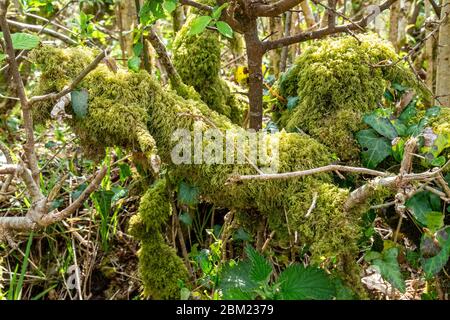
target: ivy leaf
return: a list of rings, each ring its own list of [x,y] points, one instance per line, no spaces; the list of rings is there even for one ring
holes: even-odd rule
[[[138,72],[140,68],[141,60],[138,56],[134,56],[129,59],[128,60],[127,64],[129,69],[133,71]]]
[[[393,83],[392,86],[396,91],[401,92],[403,92],[408,88],[398,83]]]
[[[293,97],[291,96],[287,98],[287,105],[286,105],[288,110],[291,111],[297,106],[299,99],[298,95]]]
[[[179,183],[178,197],[178,201],[182,204],[190,206],[195,206],[198,202],[200,191],[198,187],[192,186],[183,181]]]
[[[250,278],[257,283],[268,283],[270,276],[272,272],[272,267],[268,260],[267,260],[259,253],[255,249],[248,244],[245,250],[249,259],[251,267],[249,271]]]
[[[336,288],[328,275],[321,269],[313,267],[305,267],[299,264],[288,266],[280,275],[277,282],[279,286],[280,290],[281,299],[288,300],[301,300],[312,299],[319,300],[332,299],[336,294]]]
[[[380,163],[387,157],[392,154],[391,144],[389,140],[386,138],[379,136],[376,131],[372,129],[363,130],[356,133],[357,142],[358,141],[362,148],[362,152],[361,152],[363,164],[368,168],[374,168]]]
[[[433,159],[430,163],[431,165],[435,167],[439,167],[443,166],[446,162],[446,158],[444,156],[440,156],[438,157]]]
[[[417,193],[412,197],[406,201],[405,205],[412,213],[415,219],[422,225],[428,227],[428,222],[427,217],[428,213],[433,212],[441,212],[441,205],[439,196],[436,195],[428,191],[423,191]]]
[[[208,16],[199,16],[193,20],[190,30],[188,31],[188,35],[195,35],[200,33],[204,31],[211,21],[212,19],[212,17]]]
[[[192,225],[193,220],[189,213],[188,212],[184,212],[179,216],[179,220],[184,223],[184,224],[188,226]]]
[[[398,134],[395,128],[390,121],[386,117],[380,116],[374,113],[373,113],[366,115],[363,117],[363,121],[370,126],[381,135],[386,137],[390,139],[391,140],[397,137],[399,135]]]
[[[380,273],[383,278],[390,283],[396,288],[400,290],[403,294],[405,291],[405,285],[398,262],[397,258],[398,254],[398,248],[393,247],[383,252],[382,259],[376,259],[372,260],[372,264]]]
[[[223,35],[229,38],[232,38],[233,36],[233,31],[231,27],[226,22],[222,21],[218,21],[217,23],[216,21],[216,26],[219,32]]]
[[[71,94],[71,102],[73,110],[77,118],[82,119],[86,117],[87,113],[88,103],[88,99],[89,95],[87,89],[82,88],[84,89],[72,91]]]
[[[394,97],[392,93],[387,89],[386,89],[384,93],[384,96],[388,101],[393,102],[395,98]]]
[[[410,123],[414,118],[417,114],[416,103],[417,103],[417,99],[413,99],[413,101],[408,104],[408,105],[402,112],[398,118],[400,121],[406,124],[410,124]]]
[[[249,241],[253,240],[252,239],[248,232],[246,232],[241,226],[233,235],[233,240]]]
[[[13,47],[16,50],[30,50],[38,46],[40,42],[40,40],[38,36],[33,34],[23,33],[13,33],[15,34],[11,34],[11,38]],[[0,38],[4,39],[3,38],[3,34],[4,33],[0,32]]]
[[[440,229],[444,226],[444,214],[441,212],[436,211],[432,211],[425,214],[426,226],[433,232],[434,232]]]
[[[177,5],[177,0],[165,0],[162,5],[163,7],[169,14],[175,10]]]
[[[432,277],[442,270],[447,263],[450,256],[450,228],[447,227],[446,230],[442,230],[437,233],[436,237],[439,243],[441,250],[434,256],[430,258],[426,258],[422,255],[424,250],[422,243],[427,236],[424,233],[421,243],[421,255],[422,253],[421,263],[427,277],[428,278]]]
[[[426,117],[430,117],[430,118],[439,116],[440,112],[441,112],[441,108],[438,106],[434,106],[432,107],[427,109],[425,115]]]

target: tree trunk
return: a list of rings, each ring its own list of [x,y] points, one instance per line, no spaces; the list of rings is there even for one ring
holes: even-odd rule
[[[424,55],[424,61],[427,61],[426,85],[433,93],[435,92],[434,87],[434,65],[435,67],[434,58],[434,37],[430,37],[430,38],[426,40],[425,50]],[[428,17],[430,16],[433,9],[429,1],[430,0],[426,0],[425,3],[425,16]]]
[[[399,30],[400,8],[400,1],[396,1],[392,6],[390,10],[390,24],[389,35],[389,39],[397,52],[399,51],[398,38],[399,34]]]
[[[270,29],[269,33],[273,35],[271,39],[275,40],[283,37],[283,33],[282,22],[280,18],[276,17],[270,17]],[[271,50],[269,53],[271,64],[271,74],[272,74],[277,78],[279,74],[279,69],[281,58],[281,49],[274,49],[276,50]]]
[[[183,25],[185,21],[184,11],[183,6],[178,6],[172,13],[172,22],[173,30],[175,34],[180,30]]]
[[[300,4],[306,23],[307,27],[309,28],[313,27],[316,23],[312,10],[308,2],[309,1],[304,1]]]
[[[450,107],[450,23],[449,19],[450,11],[450,0],[444,0],[443,3],[441,15],[441,19],[445,19],[445,21],[441,24],[439,32],[439,41],[437,61],[436,82],[436,97],[437,103],[443,106]]]
[[[281,49],[280,66],[279,71],[283,73],[286,69],[288,57],[289,49],[287,46]],[[284,38],[285,37],[290,36],[291,23],[292,17],[292,13],[289,11],[284,14],[285,22]]]
[[[257,26],[256,20],[251,20],[246,26],[246,30],[244,34],[244,37],[246,44],[247,57],[249,74],[249,90],[248,95],[250,108],[249,109],[249,128],[259,131],[262,128],[263,102],[262,98],[263,94],[262,60],[264,52],[262,45],[258,37]]]

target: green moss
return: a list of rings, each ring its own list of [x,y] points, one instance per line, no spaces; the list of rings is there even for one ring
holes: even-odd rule
[[[387,67],[381,67],[382,63],[396,62],[399,58],[391,46],[373,34],[359,35],[360,43],[353,37],[347,36],[317,41],[307,48],[296,61],[293,67],[282,76],[278,84],[278,91],[285,97],[299,97],[299,101],[295,108],[288,110],[285,106],[281,106],[276,110],[280,125],[290,131],[301,129],[327,146],[344,161],[355,160],[359,157],[358,146],[354,138],[353,133],[362,129],[364,125],[361,120],[364,113],[377,108],[386,87],[391,82],[395,82],[412,87],[426,94],[424,90],[410,71],[400,63]]]
[[[166,187],[166,179],[158,179],[152,187],[150,187],[142,197],[139,207],[139,213],[147,229],[153,229],[158,230],[168,219],[172,215],[172,210],[168,195],[168,191]]]
[[[227,179],[234,175],[255,174],[256,170],[249,163],[239,164],[172,164],[171,153],[178,142],[171,137],[174,131],[182,128],[194,132],[195,127],[203,131],[214,127],[237,138],[246,134],[245,130],[231,122],[229,118],[214,111],[200,100],[184,99],[172,91],[163,88],[145,72],[129,73],[120,70],[115,74],[101,65],[83,80],[79,87],[89,90],[88,112],[86,117],[79,119],[69,109],[74,118],[68,121],[86,149],[97,151],[108,146],[120,146],[148,156],[147,151],[157,152],[161,159],[171,185],[177,185],[181,181],[198,187],[202,200],[210,202],[217,206],[244,212],[256,212],[267,217],[270,229],[276,231],[277,242],[289,243],[287,223],[288,219],[291,232],[299,232],[301,244],[310,247],[315,261],[323,257],[337,256],[341,271],[351,261],[356,264],[356,240],[358,236],[358,214],[347,216],[342,206],[349,190],[333,186],[330,173],[285,180],[251,181],[239,184],[226,185]],[[141,241],[142,246],[139,252],[140,270],[143,279],[145,295],[155,298],[168,298],[178,296],[177,279],[186,279],[186,271],[181,259],[164,242],[160,229],[172,214],[165,180],[160,180],[147,190],[142,198],[138,214],[130,220],[130,232]],[[279,172],[304,170],[329,164],[334,161],[333,155],[323,144],[307,135],[282,131],[271,136],[279,138]],[[58,75],[48,66],[42,65],[42,77],[38,87],[42,95],[54,90],[54,83],[59,79],[71,80],[64,74]],[[47,119],[51,108],[51,103],[32,110],[38,119]],[[74,49],[51,49],[62,61],[73,55]],[[317,203],[309,218],[305,216],[316,191],[318,195]],[[40,50],[33,51],[33,58],[41,64],[45,63]],[[48,55],[50,49],[43,49],[42,54]],[[52,65],[58,66],[57,61],[52,61]],[[236,142],[235,149],[242,146]]]
[[[239,100],[236,95],[231,93],[232,85],[220,77],[221,57],[221,44],[218,31],[206,30],[197,35],[189,35],[188,32],[190,30],[193,19],[189,19],[178,33],[173,44],[173,62],[184,83],[195,88],[200,95],[202,100],[212,109],[230,118],[235,123],[242,124],[244,112],[247,106]]]
[[[181,260],[176,254],[175,250],[164,243],[164,240],[159,233],[147,234],[146,239],[141,242],[141,247],[138,252],[139,260],[139,271],[143,282],[144,288],[143,292],[144,296],[154,299],[180,299],[180,289],[178,286],[178,280],[187,280],[188,276],[186,268]]]

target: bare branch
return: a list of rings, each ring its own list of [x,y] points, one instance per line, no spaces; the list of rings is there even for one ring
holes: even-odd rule
[[[318,39],[328,35],[352,31],[359,29],[360,30],[365,28],[368,24],[370,20],[371,15],[369,15],[364,17],[360,20],[356,22],[351,23],[333,27],[328,26],[328,27],[317,30],[303,32],[298,34],[283,38],[272,41],[267,41],[263,42],[263,47],[266,52],[270,50],[276,49],[281,47],[309,40]],[[394,3],[399,0],[388,0],[379,6],[380,12],[381,12],[387,9]]]
[[[228,179],[227,183],[234,183],[243,181],[254,180],[280,180],[299,177],[321,173],[333,171],[351,172],[376,176],[389,176],[390,174],[388,173],[365,168],[359,167],[354,167],[339,165],[329,165],[325,166],[301,171],[273,174],[247,175],[233,176]]]
[[[5,50],[7,54],[12,76],[16,84],[21,106],[23,121],[26,133],[26,141],[24,148],[30,170],[31,170],[34,181],[37,183],[39,178],[39,171],[36,154],[35,153],[35,144],[33,126],[33,121],[29,102],[25,92],[23,81],[20,74],[13,47],[9,26],[6,19],[8,1],[2,0],[0,3],[0,24],[3,34],[5,45]]]
[[[63,210],[47,214],[48,206],[48,199],[42,196],[40,199],[33,201],[32,205],[25,217],[0,217],[0,229],[8,231],[10,230],[19,231],[29,231],[44,227],[54,223],[60,221],[75,212],[84,202],[89,196],[93,192],[97,189],[101,182],[107,171],[107,167],[102,167],[97,173],[92,181],[79,197],[69,206]]]
[[[61,33],[51,29],[43,29],[42,26],[38,25],[33,25],[15,21],[10,19],[7,19],[7,23],[11,26],[16,28],[20,30],[26,30],[35,32],[39,32],[60,40],[70,45],[78,45],[77,41],[76,41],[65,35]]]
[[[80,74],[76,77],[70,85],[58,93],[51,93],[41,96],[36,96],[32,97],[29,101],[30,105],[34,103],[39,101],[50,100],[57,100],[74,90],[79,83],[92,71],[96,68],[99,63],[106,57],[106,51],[102,51]]]
[[[148,28],[149,33],[147,37],[146,37],[152,45],[155,50],[158,54],[159,60],[164,67],[172,84],[173,88],[178,88],[184,84],[181,78],[173,65],[168,53],[164,44],[158,36],[156,32],[153,27]]]
[[[277,16],[291,9],[299,4],[305,0],[280,0],[273,3],[268,4],[258,3],[252,3],[250,6],[251,12],[254,16],[259,17],[272,17]]]
[[[50,213],[44,216],[39,224],[46,226],[61,220],[74,213],[84,202],[90,195],[90,194],[96,190],[105,176],[107,172],[107,168],[108,167],[104,166],[97,172],[94,178],[88,186],[82,193],[73,203],[63,210],[58,212]]]
[[[186,5],[191,6],[204,11],[207,12],[212,12],[214,8],[207,5],[202,4],[191,0],[180,0],[180,2],[182,5]]]

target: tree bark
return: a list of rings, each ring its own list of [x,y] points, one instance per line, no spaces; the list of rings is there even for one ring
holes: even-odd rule
[[[246,45],[247,57],[249,73],[249,90],[248,94],[250,107],[249,112],[249,122],[250,128],[258,131],[262,128],[263,100],[262,101],[263,91],[262,60],[264,52],[261,41],[258,39],[257,24],[256,19],[253,19],[246,24],[246,30],[244,34]]]
[[[450,106],[450,23],[449,19],[450,11],[450,0],[443,1],[443,6],[441,10],[441,19],[445,19],[441,25],[439,32],[439,41],[437,61],[436,82],[436,102],[440,105],[448,107]]]
[[[400,1],[396,1],[391,7],[390,18],[390,20],[389,39],[397,52],[399,51],[398,38],[399,34],[399,30],[400,8]]]
[[[307,27],[309,28],[313,27],[316,23],[312,10],[308,1],[304,1],[300,4],[306,23]]]
[[[424,60],[427,61],[426,85],[433,93],[435,92],[434,87],[434,68],[435,64],[434,57],[434,41],[435,43],[434,37],[430,37],[430,38],[426,40],[424,56]],[[431,13],[432,7],[429,1],[430,0],[425,0],[425,16],[428,17],[432,14]]]

